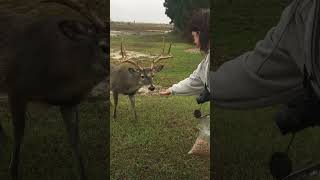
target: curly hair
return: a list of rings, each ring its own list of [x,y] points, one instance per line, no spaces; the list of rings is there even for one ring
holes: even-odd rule
[[[200,50],[206,53],[208,53],[209,49],[210,45],[209,47],[210,41],[209,42],[210,28],[210,9],[198,9],[194,11],[189,22],[189,30],[190,32],[194,31],[195,32],[199,32]]]

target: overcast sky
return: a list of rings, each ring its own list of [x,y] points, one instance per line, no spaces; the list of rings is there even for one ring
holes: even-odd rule
[[[137,21],[135,22],[157,23],[169,23],[170,19],[165,15],[165,9],[163,5],[164,1],[165,0],[111,0],[110,3],[110,12],[111,20],[114,21],[121,21],[130,22]]]

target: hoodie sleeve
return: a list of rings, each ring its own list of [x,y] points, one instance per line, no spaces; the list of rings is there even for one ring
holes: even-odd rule
[[[295,18],[288,24],[291,12],[292,4],[285,9],[277,26],[271,29],[267,34],[264,39],[258,42],[253,50],[223,64],[214,72],[210,71],[210,90],[213,103],[218,107],[238,109],[247,108],[251,108],[267,106],[280,103],[286,103],[290,98],[302,93],[303,87],[302,83],[303,75],[300,68],[301,64],[296,62],[304,60],[303,53],[301,46],[304,43],[302,38],[299,30],[303,29],[303,24]],[[274,49],[279,39],[282,35],[283,30],[287,25],[287,29],[276,49]]]
[[[205,86],[203,78],[206,72],[205,71],[205,67],[206,57],[198,66],[196,70],[187,78],[183,80],[169,88],[170,89],[172,94],[175,95],[186,95],[184,96],[191,95],[199,95],[203,90]]]

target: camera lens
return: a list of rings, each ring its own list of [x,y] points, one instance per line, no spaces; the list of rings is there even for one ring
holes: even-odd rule
[[[295,112],[292,112],[288,109],[284,109],[286,110],[277,113],[275,118],[276,124],[280,130],[280,132],[284,135],[288,133],[293,133],[297,131],[301,128],[301,124],[296,114],[291,114]]]

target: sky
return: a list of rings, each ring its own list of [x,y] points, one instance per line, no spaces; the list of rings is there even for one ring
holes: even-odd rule
[[[170,20],[165,14],[165,7],[163,6],[164,0],[111,0],[110,3],[110,16],[112,21],[134,22],[156,23],[165,23],[169,24]]]

